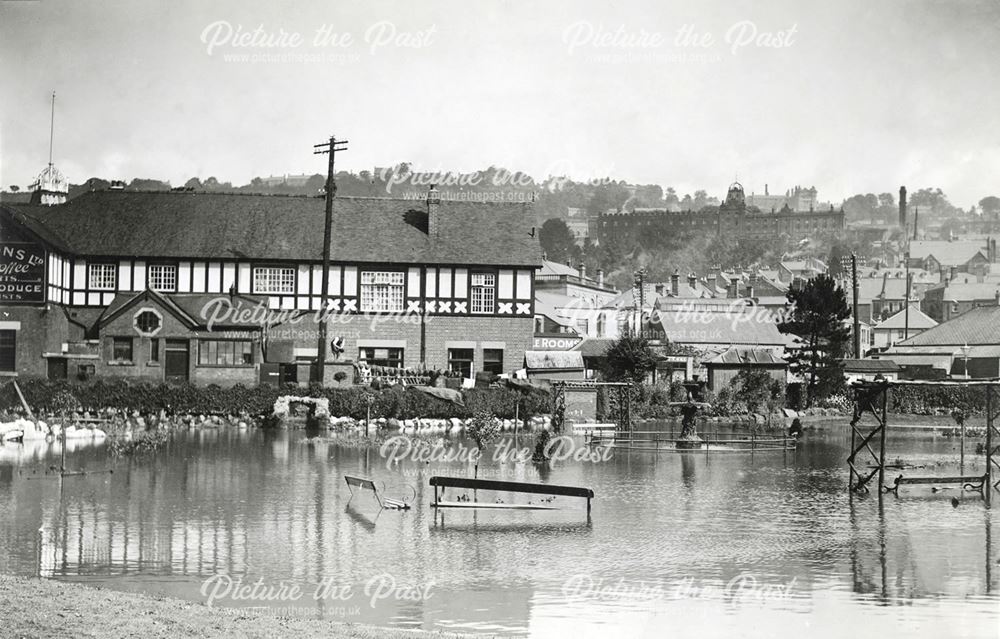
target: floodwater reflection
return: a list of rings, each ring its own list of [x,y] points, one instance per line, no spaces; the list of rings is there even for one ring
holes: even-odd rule
[[[460,463],[424,465],[404,461],[388,469],[377,449],[338,445],[334,439],[289,432],[213,430],[178,433],[156,457],[112,460],[101,444],[74,449],[66,465],[84,470],[115,470],[61,479],[43,475],[59,454],[57,446],[2,451],[0,462],[0,570],[204,601],[203,583],[216,575],[269,585],[296,585],[307,595],[296,601],[264,604],[297,614],[403,627],[534,636],[661,636],[663,632],[735,634],[838,636],[853,622],[870,634],[900,627],[917,636],[995,636],[998,603],[993,536],[994,514],[975,493],[913,489],[904,496],[851,496],[846,489],[847,440],[840,434],[812,432],[794,454],[719,455],[618,452],[603,463],[558,462],[539,470],[530,464],[491,469],[525,480],[587,486],[596,492],[591,519],[572,499],[559,511],[431,511],[430,475],[471,471]],[[350,504],[344,474],[370,477],[387,485],[411,485],[416,494],[411,511],[379,511],[377,502],[360,493]],[[952,447],[939,439],[909,437],[893,441],[893,450],[949,461]],[[390,580],[396,590],[372,603],[372,580]],[[341,597],[314,596],[322,584],[336,585]],[[230,601],[223,605],[262,605],[252,601]]]

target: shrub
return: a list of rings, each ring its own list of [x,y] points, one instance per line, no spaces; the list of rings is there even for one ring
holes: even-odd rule
[[[330,415],[364,419],[368,411],[368,396],[373,397],[370,416],[403,419],[418,418],[469,418],[478,410],[486,410],[503,419],[551,413],[552,396],[539,392],[525,394],[509,389],[471,389],[463,393],[465,407],[396,385],[376,390],[360,386],[325,388],[317,384],[301,387],[296,385],[247,387],[238,385],[231,387],[154,384],[125,381],[99,381],[89,385],[79,385],[43,379],[23,379],[18,382],[30,407],[41,412],[123,410],[127,412],[181,414],[208,414],[269,416],[278,397],[282,395],[304,396],[329,399]],[[17,413],[21,407],[16,391],[9,385],[0,389],[0,410],[7,409]]]

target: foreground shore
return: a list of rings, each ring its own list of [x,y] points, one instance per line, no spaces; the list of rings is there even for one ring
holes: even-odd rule
[[[204,638],[239,637],[264,638],[385,639],[458,638],[466,636],[450,633],[391,629],[334,621],[276,617],[254,611],[206,606],[181,600],[118,592],[102,588],[57,581],[0,575],[0,636],[15,638],[140,638],[144,639],[193,637]]]

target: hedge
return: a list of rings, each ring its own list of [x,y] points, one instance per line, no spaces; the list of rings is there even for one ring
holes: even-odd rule
[[[269,416],[279,394],[329,398],[331,415],[364,419],[368,406],[367,395],[375,396],[371,413],[373,417],[408,419],[419,417],[436,418],[469,418],[480,408],[487,408],[500,418],[513,418],[519,401],[521,417],[551,413],[551,396],[535,392],[525,395],[512,389],[472,389],[463,391],[465,407],[397,386],[376,390],[365,387],[325,388],[315,384],[305,387],[287,385],[282,387],[237,385],[232,387],[155,384],[120,381],[100,381],[86,385],[42,379],[21,379],[18,383],[30,407],[41,412],[58,412],[66,407],[68,397],[75,398],[80,410],[95,412],[110,409],[144,413],[191,414],[205,414]],[[17,412],[22,406],[15,391],[9,383],[0,390],[0,409]]]
[[[980,386],[967,387],[955,386],[902,386],[890,388],[888,406],[890,412],[928,415],[944,410],[949,412],[958,409],[969,415],[985,415],[986,400],[984,387]]]

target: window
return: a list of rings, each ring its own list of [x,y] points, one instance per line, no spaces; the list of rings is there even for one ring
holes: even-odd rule
[[[295,291],[295,269],[291,267],[258,267],[254,269],[254,292],[260,294],[293,294]]]
[[[0,371],[5,372],[15,372],[16,368],[16,330],[0,330]]]
[[[448,349],[448,370],[453,371],[460,372],[464,378],[471,378],[473,369],[474,349]]]
[[[253,364],[252,342],[248,341],[224,340],[201,340],[199,344],[199,365],[206,366],[240,366]]]
[[[483,363],[482,367],[483,371],[489,372],[498,375],[503,373],[503,349],[483,349]]]
[[[365,312],[402,312],[404,303],[404,276],[403,272],[383,271],[379,272],[371,271],[362,271],[361,276],[361,310]]]
[[[471,313],[494,313],[496,275],[489,273],[473,273],[471,279]]]
[[[132,362],[133,358],[133,338],[129,337],[114,337],[112,347],[112,361],[119,362]]]
[[[403,365],[403,357],[404,349],[391,347],[384,348],[380,347],[368,347],[364,348],[359,348],[359,360],[363,363],[369,366],[379,366],[395,368],[401,368]]]
[[[148,268],[148,286],[151,290],[172,292],[177,290],[177,269],[176,265],[150,265]]]
[[[92,290],[115,290],[116,284],[117,266],[114,264],[92,263],[88,265],[88,274],[89,288]]]
[[[140,334],[148,336],[155,334],[160,330],[162,323],[162,316],[157,312],[151,309],[143,309],[134,316],[133,326]]]
[[[160,340],[157,338],[152,338],[150,341],[149,362],[160,362]]]

